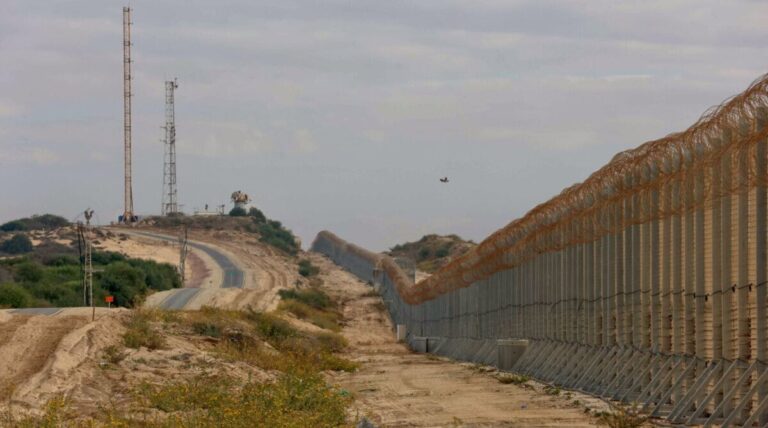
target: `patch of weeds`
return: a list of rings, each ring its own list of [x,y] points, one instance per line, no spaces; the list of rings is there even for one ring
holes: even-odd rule
[[[119,347],[115,345],[111,345],[104,348],[103,352],[103,356],[104,360],[112,364],[118,364],[126,358],[127,354]]]
[[[321,328],[334,331],[341,331],[339,323],[341,317],[340,314],[334,311],[322,310],[317,309],[309,305],[297,300],[287,300],[280,303],[279,309],[293,314],[298,318],[309,322]]]
[[[43,409],[43,413],[38,416],[29,416],[17,417],[9,411],[5,418],[10,422],[9,426],[20,428],[55,428],[63,426],[69,426],[66,421],[70,421],[77,417],[77,413],[72,409],[70,401],[63,395],[59,395],[47,401]]]
[[[318,267],[313,265],[310,260],[304,259],[299,261],[298,266],[299,266],[298,271],[301,276],[306,277],[311,277],[319,274],[320,270]]]
[[[346,422],[346,409],[352,398],[328,386],[320,375],[304,375],[284,374],[272,383],[240,382],[228,377],[204,376],[189,381],[171,382],[160,385],[146,385],[139,391],[148,406],[168,413],[163,426],[284,426],[288,427],[311,426],[343,426]]]
[[[613,412],[601,412],[596,414],[598,425],[607,426],[611,428],[640,428],[649,418],[643,415],[642,415],[637,404],[636,403],[629,406],[621,405],[613,406]]]
[[[252,323],[261,337],[273,346],[278,343],[288,338],[298,336],[299,334],[298,330],[292,326],[286,321],[274,315],[249,310],[245,315],[246,319]]]
[[[315,337],[320,343],[323,348],[331,352],[340,352],[344,350],[348,345],[347,339],[340,335],[335,333],[326,332],[322,332],[315,335]]]
[[[290,289],[283,289],[278,291],[279,296],[284,300],[295,300],[311,307],[315,309],[322,310],[330,309],[336,306],[330,296],[322,290],[317,287],[310,287],[302,290]]]
[[[555,386],[551,385],[548,385],[544,387],[544,392],[548,395],[556,396],[560,395],[561,391],[560,387]]]
[[[152,326],[152,322],[158,320],[157,311],[139,310],[135,310],[126,323],[127,330],[123,336],[123,342],[126,347],[131,348],[136,348],[145,347],[151,350],[160,349],[165,346],[165,338]]]
[[[179,311],[171,310],[162,310],[159,315],[160,319],[165,323],[178,323],[181,321],[181,317]]]
[[[197,334],[203,336],[207,336],[217,338],[221,337],[222,333],[221,328],[216,324],[208,322],[193,322],[192,325],[192,330]]]
[[[496,378],[500,383],[505,384],[512,384],[519,385],[527,382],[531,379],[525,375],[513,374],[499,374]]]

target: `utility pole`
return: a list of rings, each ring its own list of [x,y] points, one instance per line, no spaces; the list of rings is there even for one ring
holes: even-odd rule
[[[161,215],[176,215],[179,211],[177,201],[176,162],[176,154],[175,139],[176,135],[175,126],[175,104],[174,97],[175,91],[178,87],[177,81],[174,77],[174,81],[165,81],[165,120],[164,157],[163,190],[163,198],[161,210]]]
[[[83,235],[84,239],[84,285],[86,289],[84,292],[85,295],[87,290],[88,301],[85,305],[90,305],[92,309],[92,320],[95,320],[95,307],[93,297],[93,272],[94,272],[92,264],[92,241],[90,221],[95,211],[89,208],[84,211],[86,222]]]
[[[182,289],[185,286],[185,263],[188,252],[188,230],[186,225],[182,225],[182,227],[179,235],[180,257],[178,269],[181,280]]]
[[[136,220],[133,208],[132,185],[132,157],[131,134],[131,99],[132,95],[131,90],[131,49],[130,32],[131,20],[130,16],[131,10],[129,7],[123,7],[123,42],[124,106],[124,212],[122,218],[122,222],[126,224],[132,223]]]

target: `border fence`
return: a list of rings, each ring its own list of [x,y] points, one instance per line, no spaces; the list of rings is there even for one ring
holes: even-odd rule
[[[498,340],[527,339],[528,347],[512,369],[556,384],[613,399],[636,403],[646,412],[678,423],[731,426],[768,424],[768,342],[766,337],[767,221],[768,76],[762,76],[743,93],[708,111],[690,128],[621,153],[583,182],[570,187],[488,237],[478,246],[415,285],[390,257],[366,251],[327,232],[319,233],[312,248],[379,288],[395,323],[406,325],[409,341],[425,338],[429,352],[496,365]]]

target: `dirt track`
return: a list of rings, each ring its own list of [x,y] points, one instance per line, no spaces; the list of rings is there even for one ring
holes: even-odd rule
[[[350,343],[349,357],[361,363],[361,369],[354,373],[333,374],[332,380],[351,392],[356,397],[353,414],[366,417],[378,425],[389,427],[486,426],[567,427],[594,426],[594,419],[585,414],[583,405],[574,402],[578,399],[582,403],[590,397],[563,394],[556,396],[545,394],[542,385],[531,382],[526,387],[501,383],[491,374],[474,365],[460,363],[430,355],[412,353],[403,345],[395,342],[390,321],[383,311],[380,297],[371,295],[370,288],[320,255],[313,255],[311,260],[325,271],[324,280],[329,292],[346,301],[343,308],[348,324],[342,332]]]

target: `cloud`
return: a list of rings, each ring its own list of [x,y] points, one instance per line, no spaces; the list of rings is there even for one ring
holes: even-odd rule
[[[160,126],[164,123],[163,80],[177,75],[181,84],[176,99],[180,194],[188,206],[225,196],[242,182],[254,183],[250,193],[259,193],[258,183],[276,181],[290,198],[264,195],[264,210],[305,232],[304,242],[311,242],[312,228],[336,227],[340,235],[374,248],[385,248],[401,238],[439,228],[478,239],[575,181],[582,180],[616,153],[691,125],[704,110],[744,88],[766,68],[768,28],[762,23],[768,11],[766,2],[701,0],[630,2],[579,0],[558,2],[489,0],[359,1],[246,1],[171,0],[162,2],[133,2],[134,86],[133,110],[135,195],[138,209],[156,209],[162,151]],[[78,212],[97,196],[105,212],[119,212],[122,151],[122,100],[121,3],[84,1],[50,2],[4,0],[0,17],[0,163],[0,178],[21,183],[3,194],[8,206],[26,207],[29,193],[57,202],[54,211]],[[95,183],[82,194],[57,197],[74,183]],[[452,176],[452,185],[437,189],[430,185],[444,171]],[[318,213],[308,214],[303,203],[319,193]],[[47,175],[41,178],[29,165],[45,165]],[[205,178],[183,172],[206,170]],[[318,180],[306,180],[309,169]]]
[[[179,151],[185,153],[201,157],[233,157],[257,154],[265,154],[274,150],[274,143],[260,130],[242,123],[209,123],[210,129],[204,130],[197,127],[205,137],[200,138],[194,133],[190,135],[190,141],[185,144],[179,143]]]
[[[16,148],[8,147],[0,149],[0,165],[5,164],[30,164],[44,166],[49,166],[61,162],[61,158],[55,153],[48,149],[39,147],[23,148]]]
[[[309,154],[315,152],[317,149],[317,144],[310,131],[305,129],[301,129],[294,132],[294,136],[292,150],[294,153],[301,154]]]

